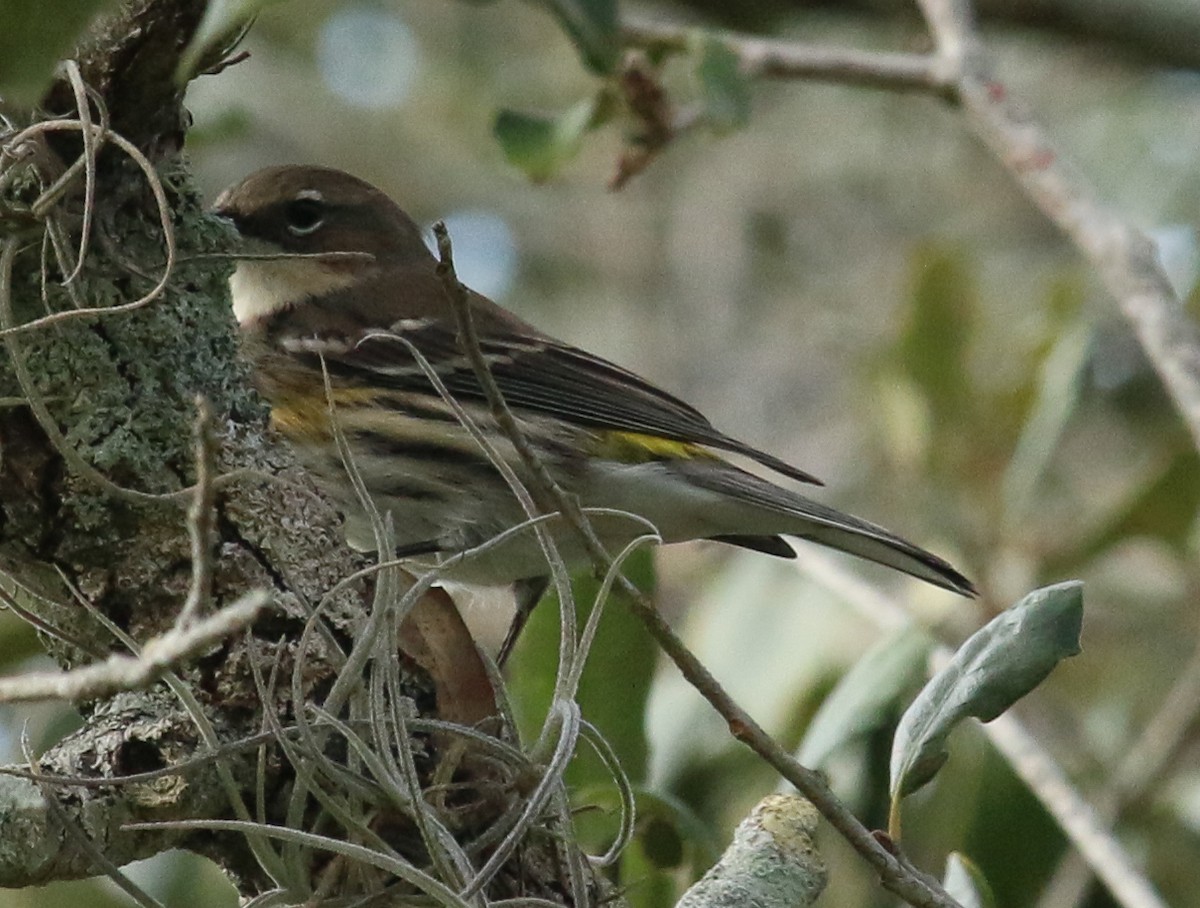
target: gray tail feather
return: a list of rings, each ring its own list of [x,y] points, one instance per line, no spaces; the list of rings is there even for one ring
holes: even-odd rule
[[[811,527],[790,534],[890,567],[940,587],[965,596],[976,596],[976,590],[972,582],[943,559],[874,525],[851,516],[832,511],[833,516],[813,514],[809,518]]]
[[[715,469],[712,461],[703,462],[675,461],[671,468],[698,486],[766,511],[780,519],[767,521],[768,515],[763,515],[762,531],[721,538],[738,545],[746,545],[748,539],[762,540],[774,532],[818,543],[895,569],[961,595],[974,596],[976,591],[972,582],[943,559],[872,523],[842,512],[775,485],[759,477],[728,464]],[[782,549],[769,550],[759,545],[749,547],[786,557]]]
[[[707,538],[716,541],[748,549],[781,558],[792,559],[796,557],[795,551],[787,542],[777,535],[718,534]]]

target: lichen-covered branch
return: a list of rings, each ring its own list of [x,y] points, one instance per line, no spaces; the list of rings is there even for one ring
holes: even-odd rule
[[[675,908],[722,908],[733,905],[749,908],[796,908],[813,904],[823,890],[826,882],[826,868],[814,840],[820,815],[810,803],[796,795],[776,794],[764,798],[735,830],[733,840],[716,865],[685,893]]]

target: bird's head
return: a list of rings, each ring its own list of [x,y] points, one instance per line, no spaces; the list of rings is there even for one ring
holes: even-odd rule
[[[259,170],[219,195],[212,213],[231,222],[245,242],[242,251],[251,257],[240,261],[230,283],[235,315],[241,325],[248,326],[308,299],[346,288],[367,275],[389,267],[433,264],[433,259],[422,239],[420,229],[386,194],[362,180],[338,170],[313,166],[282,166]]]

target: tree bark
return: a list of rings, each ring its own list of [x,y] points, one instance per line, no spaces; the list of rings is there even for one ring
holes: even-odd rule
[[[378,650],[354,664],[347,656],[385,594],[389,603],[404,591],[392,574],[364,571],[374,562],[344,547],[337,515],[267,430],[266,415],[240,362],[226,287],[228,260],[197,257],[225,250],[231,238],[222,224],[206,216],[179,153],[188,121],[175,69],[205,10],[201,0],[127,0],[116,14],[96,24],[73,57],[94,100],[83,117],[69,72],[50,89],[39,113],[15,114],[0,157],[0,225],[5,263],[0,281],[5,328],[0,366],[0,600],[38,624],[49,653],[66,670],[130,650],[119,635],[141,642],[175,630],[185,601],[210,614],[253,590],[268,590],[272,604],[246,632],[216,645],[157,684],[80,705],[84,726],[31,762],[0,774],[0,887],[18,887],[89,875],[178,846],[206,854],[231,873],[244,897],[283,887],[293,892],[413,891],[386,871],[369,879],[317,849],[302,859],[265,867],[261,842],[225,822],[236,817],[385,846],[418,867],[429,863],[428,843],[414,833],[411,804],[388,814],[370,801],[377,781],[331,724],[304,740],[326,744],[318,758],[363,777],[361,829],[340,829],[320,803],[294,795],[313,768],[295,766],[297,723],[335,689],[352,663],[366,676],[389,659],[400,669],[390,705],[395,722],[446,719],[477,725],[496,708],[490,682],[448,599],[427,595],[390,639],[405,642],[404,652]],[[526,848],[483,884],[490,898],[519,894],[565,899],[564,864],[583,867],[562,829],[547,837],[543,818]],[[462,841],[480,837],[521,800],[514,782],[460,755],[453,781],[471,788],[441,814]],[[71,309],[123,306],[154,288],[167,258],[161,214],[135,151],[155,166],[166,199],[177,259],[162,293],[140,309],[76,317]],[[388,755],[417,767],[416,785],[424,788],[461,744],[446,733],[415,732],[406,738],[416,753]],[[211,407],[216,461],[205,466],[196,444],[197,395]],[[193,510],[199,465],[216,475],[212,514]],[[341,699],[340,718],[349,723],[365,718],[353,695]],[[83,232],[90,236],[78,276],[66,281]],[[319,603],[322,627],[304,636]],[[49,312],[69,315],[21,330]],[[62,192],[45,191],[66,174]]]

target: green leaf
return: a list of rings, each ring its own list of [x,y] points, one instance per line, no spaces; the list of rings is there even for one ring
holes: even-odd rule
[[[662,869],[646,852],[646,841],[636,836],[621,854],[619,870],[623,900],[631,908],[664,908],[675,904],[681,894],[676,872]]]
[[[992,720],[1040,683],[1061,659],[1078,653],[1082,616],[1082,583],[1071,581],[1036,590],[972,635],[956,652],[950,662],[929,681],[903,715],[894,736],[890,766],[893,819],[898,818],[898,801],[928,782],[948,758],[947,737],[955,725],[970,715],[986,722]]]
[[[707,120],[716,132],[728,132],[745,127],[749,121],[751,109],[751,93],[749,80],[740,69],[738,56],[723,42],[711,34],[701,33],[697,41],[699,54],[696,72],[699,81]]]
[[[635,783],[645,779],[648,753],[645,731],[645,710],[657,658],[656,648],[640,623],[615,591],[606,605],[576,697],[584,717],[596,727],[612,747],[627,775]],[[550,702],[557,663],[559,632],[557,597],[550,596],[536,608],[509,662],[509,691],[525,739],[535,736]],[[580,746],[580,757],[573,762],[566,775],[572,787],[587,785],[612,786],[608,772],[595,760],[586,758],[587,747]],[[633,554],[624,564],[624,574],[648,595],[654,590],[652,553],[644,549]],[[600,586],[591,575],[582,575],[572,583],[580,622],[585,621]]]
[[[943,886],[947,893],[964,908],[995,908],[996,900],[990,885],[979,866],[961,853],[953,852],[948,856],[943,882]]]
[[[966,404],[971,384],[966,362],[968,346],[973,327],[976,291],[963,258],[943,249],[927,248],[918,251],[914,258],[915,283],[908,315],[899,346],[903,369],[921,390],[938,422],[951,425],[962,424],[967,414]]]
[[[1092,346],[1093,328],[1087,321],[1081,320],[1063,330],[1042,364],[1036,396],[1004,476],[1003,487],[1006,513],[1011,524],[1016,525],[1033,503],[1038,483],[1050,464],[1064,430],[1077,407]]]
[[[592,98],[578,103],[560,115],[551,117],[522,113],[505,109],[498,113],[493,125],[493,133],[499,142],[508,161],[523,171],[535,182],[544,181],[553,175],[579,152],[584,134],[594,126],[598,99]]]
[[[616,0],[541,0],[542,4],[557,18],[561,27],[578,49],[585,63],[594,73],[605,75],[613,72],[620,57],[620,42],[618,6]]]
[[[114,0],[62,0],[56,3],[45,0],[4,0],[0,5],[0,97],[16,105],[31,105],[37,103],[49,85],[57,62],[68,54],[91,22],[107,8],[115,6]]]
[[[721,847],[710,825],[682,801],[670,795],[637,788],[635,792],[637,824],[633,841],[622,855],[620,866],[620,881],[630,908],[657,908],[674,905],[688,882],[720,859]]]
[[[835,751],[854,741],[863,739],[894,718],[899,711],[898,703],[917,687],[924,678],[932,641],[925,631],[917,627],[908,627],[880,641],[868,650],[840,680],[822,704],[805,733],[796,758],[810,768],[820,767]]]

